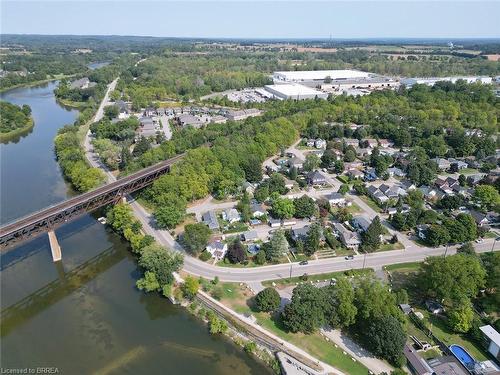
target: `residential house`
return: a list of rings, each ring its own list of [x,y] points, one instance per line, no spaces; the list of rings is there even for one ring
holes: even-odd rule
[[[218,124],[225,123],[227,122],[227,118],[223,116],[219,115],[212,116],[210,122],[213,123]]]
[[[356,147],[355,148],[356,156],[359,158],[364,158],[372,154],[372,149],[370,148],[362,148],[358,146]]]
[[[288,189],[292,189],[295,185],[295,181],[291,180],[287,178],[285,178],[285,187]]]
[[[73,81],[70,84],[70,89],[87,89],[95,86],[96,84],[95,82],[91,82],[88,77],[83,77],[83,78]]]
[[[361,238],[359,234],[360,233],[350,231],[343,226],[343,225],[338,223],[334,223],[334,228],[344,246],[345,246],[350,249],[357,249],[361,243]]]
[[[370,225],[370,221],[364,217],[362,216],[356,216],[352,219],[351,223],[355,229],[361,232],[363,232],[367,230]]]
[[[484,345],[488,351],[496,360],[500,360],[500,333],[494,329],[491,325],[487,325],[479,327],[483,335]]]
[[[481,227],[483,227],[489,224],[490,224],[490,219],[489,221],[488,215],[475,210],[471,210],[470,213],[470,214],[474,219],[477,225]]]
[[[316,170],[317,171],[312,171],[307,174],[307,180],[310,185],[324,185],[327,183],[326,178],[322,173]]]
[[[285,226],[292,226],[296,224],[297,223],[295,219],[294,218],[291,218],[287,219],[283,219],[282,221],[282,225]]]
[[[254,184],[247,181],[244,181],[242,185],[243,190],[250,194],[253,194],[255,190],[255,186]]]
[[[346,173],[347,176],[353,179],[359,179],[363,178],[364,174],[364,173],[357,169],[348,169]]]
[[[406,175],[404,171],[401,169],[397,167],[392,167],[387,169],[387,173],[388,173],[390,177],[403,177]]]
[[[364,172],[364,177],[362,178],[366,181],[375,181],[378,177],[376,173],[375,168],[366,168]]]
[[[121,119],[125,119],[129,117],[130,116],[130,112],[127,104],[122,100],[118,100],[115,104],[119,111],[118,118]]]
[[[355,147],[359,146],[359,140],[357,139],[343,139],[343,141],[347,146],[351,146]]]
[[[405,189],[404,189],[400,186],[396,185],[392,185],[392,186],[385,184],[383,184],[379,186],[379,190],[384,194],[390,199],[396,199],[400,197],[398,196],[404,196],[407,194]]]
[[[290,168],[294,167],[298,169],[296,170],[301,170],[303,167],[304,160],[300,159],[296,157],[293,157],[288,160],[288,165]]]
[[[442,314],[444,311],[444,309],[442,305],[441,304],[434,301],[427,300],[425,303],[427,310],[433,314]]]
[[[429,225],[427,224],[420,224],[422,225],[417,225],[416,229],[416,233],[417,235],[421,240],[425,240],[427,237],[427,230],[429,229]]]
[[[468,166],[468,164],[466,162],[459,160],[451,158],[448,159],[448,160],[450,163],[450,168],[454,166],[456,166],[457,170],[461,170],[467,168]]]
[[[407,361],[407,366],[411,373],[415,375],[433,375],[434,371],[431,367],[418,353],[411,345],[411,344],[406,343],[403,349],[403,353]]]
[[[202,120],[198,117],[190,114],[182,114],[178,116],[175,119],[180,126],[184,127],[191,126],[195,128],[199,128],[200,127],[204,124]]]
[[[380,204],[382,204],[388,201],[389,199],[385,194],[376,187],[372,185],[367,188],[369,196]]]
[[[387,139],[379,139],[379,141],[378,142],[380,147],[384,148],[388,148],[393,146],[394,144],[393,142]]]
[[[306,146],[309,147],[314,147],[315,145],[315,140],[313,139],[308,139],[306,142]]]
[[[399,304],[399,306],[402,312],[406,315],[410,314],[413,310],[409,304]]]
[[[268,222],[270,227],[275,228],[280,227],[281,225],[281,220],[272,218],[270,218]]]
[[[439,375],[471,375],[458,361],[455,357],[451,356],[441,356],[443,357],[438,357],[427,360],[427,361],[432,368],[434,372],[434,374]]]
[[[483,180],[483,179],[485,175],[483,174],[473,174],[475,175],[471,175],[467,176],[466,180],[469,185],[475,185],[479,184],[480,181]]]
[[[309,226],[307,225],[300,228],[293,228],[291,231],[291,235],[293,240],[295,241],[300,240],[304,240],[307,238],[307,234],[309,229]]]
[[[219,225],[215,211],[207,211],[209,212],[205,212],[202,216],[202,222],[208,226],[210,230],[215,230],[219,229]]]
[[[222,212],[222,216],[223,220],[230,222],[228,223],[232,223],[239,222],[241,219],[241,217],[238,211],[234,208],[230,208],[228,209],[227,209]]]
[[[325,197],[329,202],[331,206],[345,206],[347,202],[344,196],[341,194],[337,192],[334,192],[327,195],[325,195]]]
[[[399,184],[402,189],[406,191],[414,190],[417,188],[415,184],[409,180],[403,180],[399,182]]]
[[[447,159],[441,158],[433,158],[435,159],[430,159],[435,162],[440,170],[447,170],[450,168],[451,164]]]
[[[256,202],[252,202],[250,206],[250,210],[253,218],[254,217],[257,218],[263,216],[267,214],[267,212],[265,208],[262,204]]]
[[[326,140],[319,138],[314,141],[314,147],[318,149],[325,149],[327,144]]]
[[[359,169],[363,167],[363,163],[360,161],[355,161],[353,162],[345,162],[344,165],[345,170],[355,169]]]
[[[212,256],[214,258],[218,260],[220,260],[224,258],[228,248],[227,244],[226,244],[219,240],[215,241],[213,241],[208,244],[207,243],[206,249]]]
[[[426,200],[433,200],[436,196],[436,190],[431,187],[427,186],[421,186],[418,188],[422,193],[423,195]]]
[[[244,232],[241,236],[241,239],[245,242],[249,242],[258,240],[258,235],[257,231],[253,230],[251,231]]]
[[[140,137],[145,137],[147,138],[152,137],[156,137],[157,130],[153,120],[151,117],[141,117],[139,121],[140,121],[140,125],[137,130],[137,136]]]
[[[378,146],[378,143],[376,139],[372,139],[366,138],[368,139],[363,139],[361,142],[361,144],[366,144],[368,148],[372,148],[372,149]]]

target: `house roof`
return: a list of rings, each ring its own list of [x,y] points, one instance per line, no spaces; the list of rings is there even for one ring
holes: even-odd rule
[[[341,194],[337,192],[332,192],[332,193],[325,195],[325,198],[329,200],[342,200],[346,198]]]
[[[500,346],[500,333],[495,330],[491,325],[486,325],[479,328],[489,339],[497,345]]]
[[[319,171],[315,170],[308,173],[307,178],[311,180],[325,180],[325,176],[321,173]]]
[[[410,364],[413,369],[415,374],[418,375],[432,374],[433,372],[432,368],[427,363],[409,344],[405,344],[403,352],[406,358]]]
[[[254,240],[258,238],[258,235],[256,231],[252,230],[253,231],[248,231],[242,234],[246,241],[247,240]]]
[[[207,224],[210,229],[215,229],[219,228],[218,220],[214,211],[207,211],[209,212],[205,212],[202,216],[202,221],[206,224]]]

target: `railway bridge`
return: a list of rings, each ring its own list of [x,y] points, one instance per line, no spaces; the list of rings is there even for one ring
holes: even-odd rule
[[[150,185],[154,180],[170,171],[171,166],[183,158],[185,154],[181,154],[118,180],[62,202],[48,207],[0,227],[0,248],[2,252],[20,243],[31,239],[43,233],[48,233],[53,260],[58,262],[62,257],[61,250],[54,230],[60,226],[108,204],[118,203],[126,195]]]

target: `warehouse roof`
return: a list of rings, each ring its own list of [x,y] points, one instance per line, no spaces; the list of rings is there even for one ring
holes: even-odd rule
[[[333,80],[338,79],[345,79],[364,78],[369,77],[369,73],[353,70],[317,70],[315,71],[284,71],[274,72],[274,77],[282,80],[289,81],[314,80],[323,80],[327,77],[329,77]]]
[[[278,93],[284,96],[291,97],[291,98],[299,96],[311,96],[326,97],[327,94],[312,88],[298,84],[277,84],[273,85],[266,85],[265,88],[272,93]]]

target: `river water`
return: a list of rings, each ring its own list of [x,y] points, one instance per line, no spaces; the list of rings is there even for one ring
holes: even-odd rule
[[[179,307],[171,305],[166,299],[154,294],[145,294],[135,289],[135,281],[140,277],[135,260],[129,251],[127,243],[96,220],[96,214],[83,217],[60,228],[57,233],[63,253],[62,263],[52,263],[47,237],[43,236],[1,255],[1,336],[0,361],[2,369],[19,368],[55,367],[62,374],[252,374],[270,374],[269,370],[224,338],[211,336],[204,324]],[[64,181],[53,154],[53,140],[58,128],[74,121],[78,113],[64,108],[57,104],[52,93],[55,82],[43,86],[17,89],[1,94],[1,99],[17,104],[29,104],[32,108],[35,124],[33,131],[14,142],[0,145],[1,173],[1,205],[0,216],[3,223],[62,200],[73,194]]]

